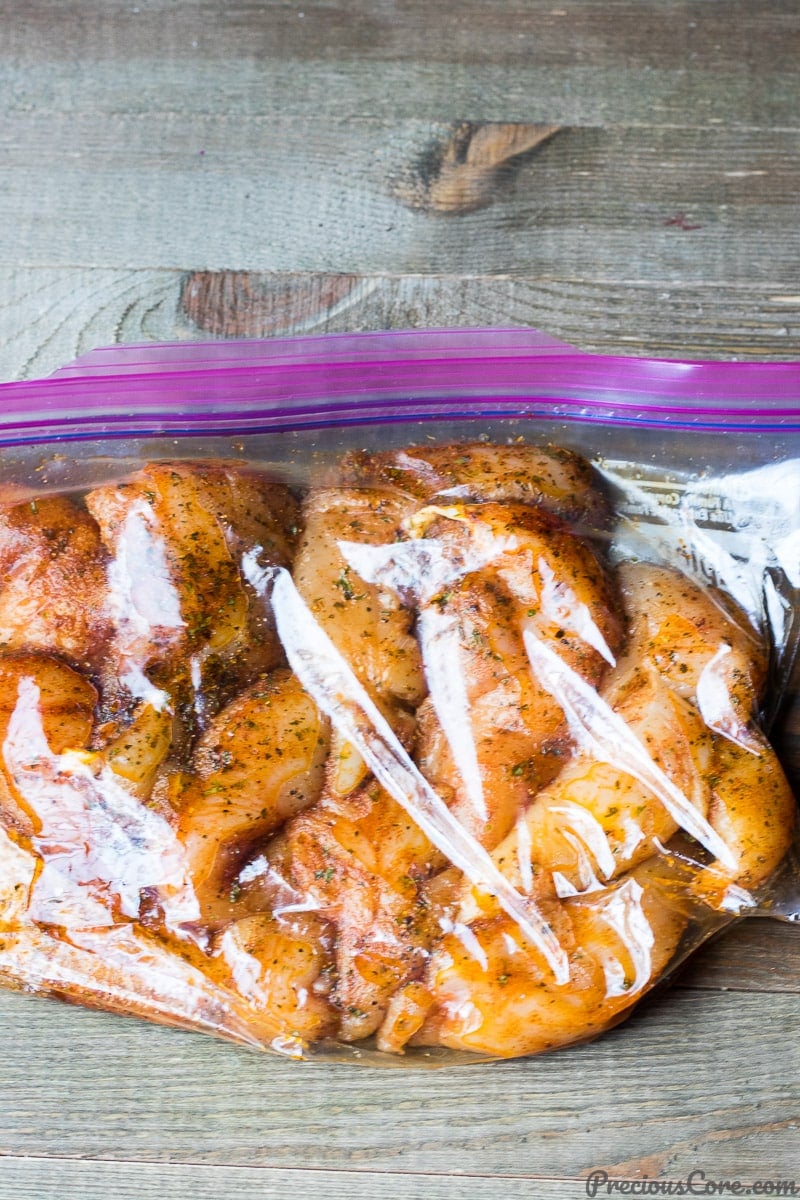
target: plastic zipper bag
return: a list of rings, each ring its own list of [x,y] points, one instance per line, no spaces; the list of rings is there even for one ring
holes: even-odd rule
[[[2,386],[0,503],[0,978],[4,983],[217,1034],[298,1057],[316,1052],[392,1065],[527,1055],[590,1039],[616,1023],[701,942],[747,914],[800,917],[795,800],[768,736],[794,686],[800,582],[800,372],[797,364],[678,363],[585,355],[533,331],[480,330],[118,348],[92,353],[46,380]]]

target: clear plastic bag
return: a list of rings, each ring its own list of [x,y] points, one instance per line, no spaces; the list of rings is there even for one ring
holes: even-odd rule
[[[532,331],[484,330],[99,350],[46,380],[2,387],[0,496],[0,980],[301,1057],[313,1053],[404,1065],[533,1054],[594,1037],[616,1023],[703,940],[750,913],[800,920],[795,799],[767,736],[793,687],[800,584],[800,375],[797,364],[676,363],[586,356]]]

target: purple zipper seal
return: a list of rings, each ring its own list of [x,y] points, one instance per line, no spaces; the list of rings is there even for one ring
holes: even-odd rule
[[[535,331],[488,329],[341,335],[235,343],[191,343],[112,348],[96,351],[47,379],[0,385],[0,445],[141,436],[255,433],[438,419],[543,419],[671,428],[784,433],[800,431],[800,362],[746,363],[644,359],[584,354]]]

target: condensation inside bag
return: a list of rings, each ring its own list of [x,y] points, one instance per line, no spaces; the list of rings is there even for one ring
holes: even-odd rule
[[[774,883],[795,839],[796,803],[766,734],[796,651],[800,552],[798,460],[700,474],[598,453],[592,465],[571,450],[510,435],[493,441],[412,439],[406,445],[330,454],[316,466],[240,449],[240,462],[225,461],[222,439],[211,459],[168,458],[174,447],[153,443],[153,461],[97,468],[97,481],[72,488],[6,483],[0,515],[0,977],[7,984],[210,1032],[298,1057],[316,1050],[371,1061],[456,1061],[455,1050],[489,1057],[529,1055],[593,1037],[614,1024],[691,949],[736,917],[787,904]]]

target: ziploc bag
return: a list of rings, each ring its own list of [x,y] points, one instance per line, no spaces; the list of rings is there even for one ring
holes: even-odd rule
[[[795,801],[768,734],[793,693],[800,581],[800,371],[797,364],[678,363],[585,355],[536,332],[491,330],[323,337],[287,341],[117,348],[92,353],[49,379],[0,387],[0,734],[0,980],[7,986],[57,995],[299,1057],[311,1054],[408,1065],[533,1054],[592,1038],[616,1023],[703,940],[751,913],[800,918]]]

